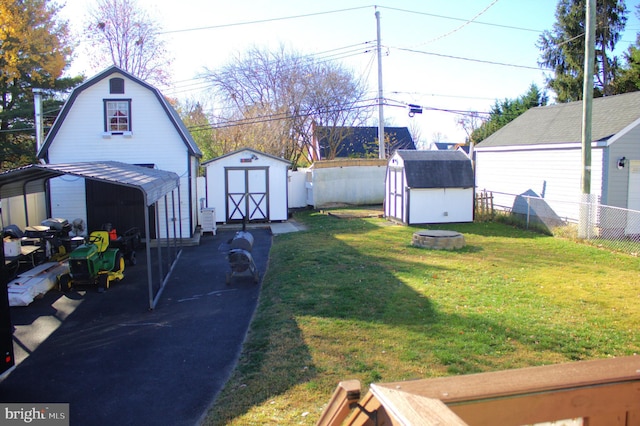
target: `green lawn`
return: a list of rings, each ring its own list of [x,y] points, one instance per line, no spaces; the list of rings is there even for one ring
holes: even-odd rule
[[[238,366],[208,416],[206,424],[257,425],[314,425],[339,381],[358,378],[365,387],[372,383],[472,373],[579,360],[636,354],[640,349],[640,259],[496,223],[456,224],[429,228],[457,230],[465,235],[466,247],[457,251],[436,251],[411,246],[412,232],[427,228],[399,226],[377,217],[338,218],[325,212],[306,212],[295,215],[297,220],[307,225],[308,231],[275,236],[257,310]],[[361,211],[341,210],[349,214]]]

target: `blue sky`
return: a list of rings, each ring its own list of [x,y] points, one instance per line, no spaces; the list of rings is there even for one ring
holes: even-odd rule
[[[282,44],[303,54],[342,62],[357,75],[367,78],[373,99],[377,92],[377,61],[374,55],[376,34],[375,10],[380,11],[383,52],[382,68],[384,96],[392,105],[417,104],[425,108],[423,114],[409,118],[405,107],[391,106],[385,108],[385,121],[390,125],[418,127],[421,141],[431,142],[438,133],[443,141],[463,142],[466,134],[456,123],[460,111],[488,111],[496,99],[515,98],[525,93],[533,82],[544,89],[545,73],[536,67],[540,52],[535,45],[542,31],[551,29],[555,19],[556,0],[404,0],[371,2],[350,0],[303,1],[299,0],[183,0],[179,2],[163,0],[137,0],[140,6],[150,11],[166,31],[163,35],[174,58],[173,73],[175,83],[170,87],[160,87],[164,94],[181,98],[207,99],[206,84],[196,78],[206,68],[213,69],[228,62],[232,55],[253,46],[277,47]],[[78,30],[91,0],[67,0],[63,13]],[[633,6],[639,2],[627,0],[627,5],[631,11],[625,35],[618,49],[624,50],[633,42],[640,27]],[[80,55],[71,70],[93,75]],[[208,109],[216,108],[205,101]]]

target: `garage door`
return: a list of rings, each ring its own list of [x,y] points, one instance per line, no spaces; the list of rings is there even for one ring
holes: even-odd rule
[[[225,175],[226,199],[226,222],[233,222],[243,221],[245,217],[250,221],[265,221],[269,219],[268,168],[225,168]]]

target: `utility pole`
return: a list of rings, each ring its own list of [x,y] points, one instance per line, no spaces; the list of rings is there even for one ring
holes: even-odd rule
[[[579,232],[579,237],[584,238],[589,238],[592,229],[590,217],[591,203],[591,158],[592,124],[593,84],[595,49],[596,2],[596,0],[587,0],[585,19],[586,23],[585,40],[585,54],[583,88],[582,140],[582,173],[581,178],[582,197]]]
[[[583,103],[582,126],[582,194],[591,194],[591,153],[592,129],[593,80],[595,49],[595,31],[596,9],[596,0],[588,0],[586,8],[585,57],[583,87]]]
[[[382,71],[381,41],[380,18],[380,12],[376,10],[375,14],[377,26],[377,49],[378,71],[378,109],[379,121],[378,128],[379,150],[379,159],[386,159],[384,133],[384,116],[383,105],[384,99],[383,94]]]

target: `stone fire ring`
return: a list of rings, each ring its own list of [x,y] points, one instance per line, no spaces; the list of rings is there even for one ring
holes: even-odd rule
[[[440,230],[424,230],[413,233],[412,244],[414,246],[442,250],[452,250],[459,249],[465,246],[464,236],[460,233],[454,231]]]

